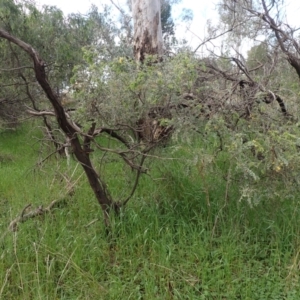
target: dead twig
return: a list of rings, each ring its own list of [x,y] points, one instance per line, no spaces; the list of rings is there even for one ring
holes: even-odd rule
[[[17,231],[17,228],[19,223],[23,223],[29,219],[42,215],[46,215],[45,214],[50,212],[56,205],[64,199],[64,196],[63,198],[56,200],[54,200],[45,208],[44,209],[42,205],[39,206],[35,209],[25,214],[25,211],[32,205],[30,204],[25,206],[22,211],[20,215],[13,220],[11,222],[8,227],[8,231],[12,231],[13,232]]]
[[[62,173],[61,175],[67,182],[67,191],[65,195],[59,199],[53,200],[47,207],[43,208],[42,204],[35,209],[34,209],[26,213],[31,206],[31,204],[27,204],[22,210],[19,216],[15,218],[15,219],[11,221],[6,232],[2,235],[2,239],[7,233],[11,231],[13,232],[17,231],[18,227],[17,229],[19,223],[23,223],[29,219],[35,218],[35,217],[47,214],[48,213],[53,209],[68,196],[73,196],[74,194],[74,188],[81,177],[82,177],[83,173],[71,184],[70,180],[68,179]],[[75,170],[78,167],[76,166]]]

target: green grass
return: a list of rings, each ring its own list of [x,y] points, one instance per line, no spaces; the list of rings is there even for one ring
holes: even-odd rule
[[[151,177],[143,176],[134,197],[119,217],[111,216],[112,232],[110,237],[106,237],[101,211],[79,167],[73,161],[69,168],[64,160],[51,159],[41,168],[36,167],[37,159],[46,156],[34,137],[42,137],[39,133],[23,127],[13,133],[0,133],[0,224],[1,232],[5,233],[10,221],[18,215],[27,204],[31,203],[33,207],[49,204],[54,199],[65,199],[51,213],[31,219],[19,225],[18,230],[2,236],[0,243],[0,299],[197,299],[300,299],[299,267],[300,259],[299,205],[297,200],[280,201],[273,199],[264,199],[252,209],[246,201],[239,202],[238,185],[235,181],[227,182],[226,177],[228,166],[225,153],[212,167],[200,162],[193,164],[187,163],[192,157],[187,146],[175,150],[171,147],[162,150],[164,155],[185,158],[178,160],[160,160],[151,162]],[[122,176],[127,172],[118,161],[107,162],[106,179],[116,198],[126,183]],[[75,194],[71,197],[66,196],[66,183],[61,174],[68,175],[72,181],[78,180]]]

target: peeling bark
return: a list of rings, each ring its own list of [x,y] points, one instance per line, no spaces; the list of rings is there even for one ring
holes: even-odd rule
[[[161,22],[161,5],[160,0],[132,0],[132,6],[134,25],[134,54],[137,61],[143,62],[146,54],[151,55],[155,55],[162,56],[163,52],[163,42]]]

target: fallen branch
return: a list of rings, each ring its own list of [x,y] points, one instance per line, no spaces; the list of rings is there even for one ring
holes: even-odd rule
[[[15,219],[11,221],[6,232],[2,235],[1,239],[3,239],[7,233],[11,231],[13,232],[17,231],[19,223],[23,223],[29,219],[31,219],[38,216],[44,215],[48,213],[53,209],[68,196],[73,196],[74,194],[74,188],[79,180],[82,176],[83,174],[80,175],[76,180],[76,181],[71,184],[70,180],[64,176],[62,173],[61,175],[67,182],[67,192],[64,196],[59,199],[53,200],[47,207],[43,208],[42,204],[36,208],[37,209],[32,210],[27,213],[25,213],[31,206],[31,204],[26,205],[22,210],[19,216],[15,218]]]
[[[12,231],[13,232],[17,231],[17,228],[19,223],[23,223],[29,219],[36,217],[36,216],[45,215],[45,214],[50,212],[57,204],[58,203],[64,199],[64,196],[63,198],[56,200],[53,201],[45,208],[41,205],[35,209],[30,211],[29,213],[25,214],[25,212],[30,206],[31,208],[31,204],[25,206],[21,213],[18,217],[11,221],[11,222],[8,227],[8,231]]]

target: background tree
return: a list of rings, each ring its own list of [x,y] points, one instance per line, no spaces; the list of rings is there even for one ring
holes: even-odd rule
[[[160,0],[156,0],[152,1],[148,0],[132,0],[132,9],[134,25],[134,53],[136,60],[141,62],[145,59],[145,55],[155,55],[162,56],[163,52],[163,43],[161,21],[161,5]]]

